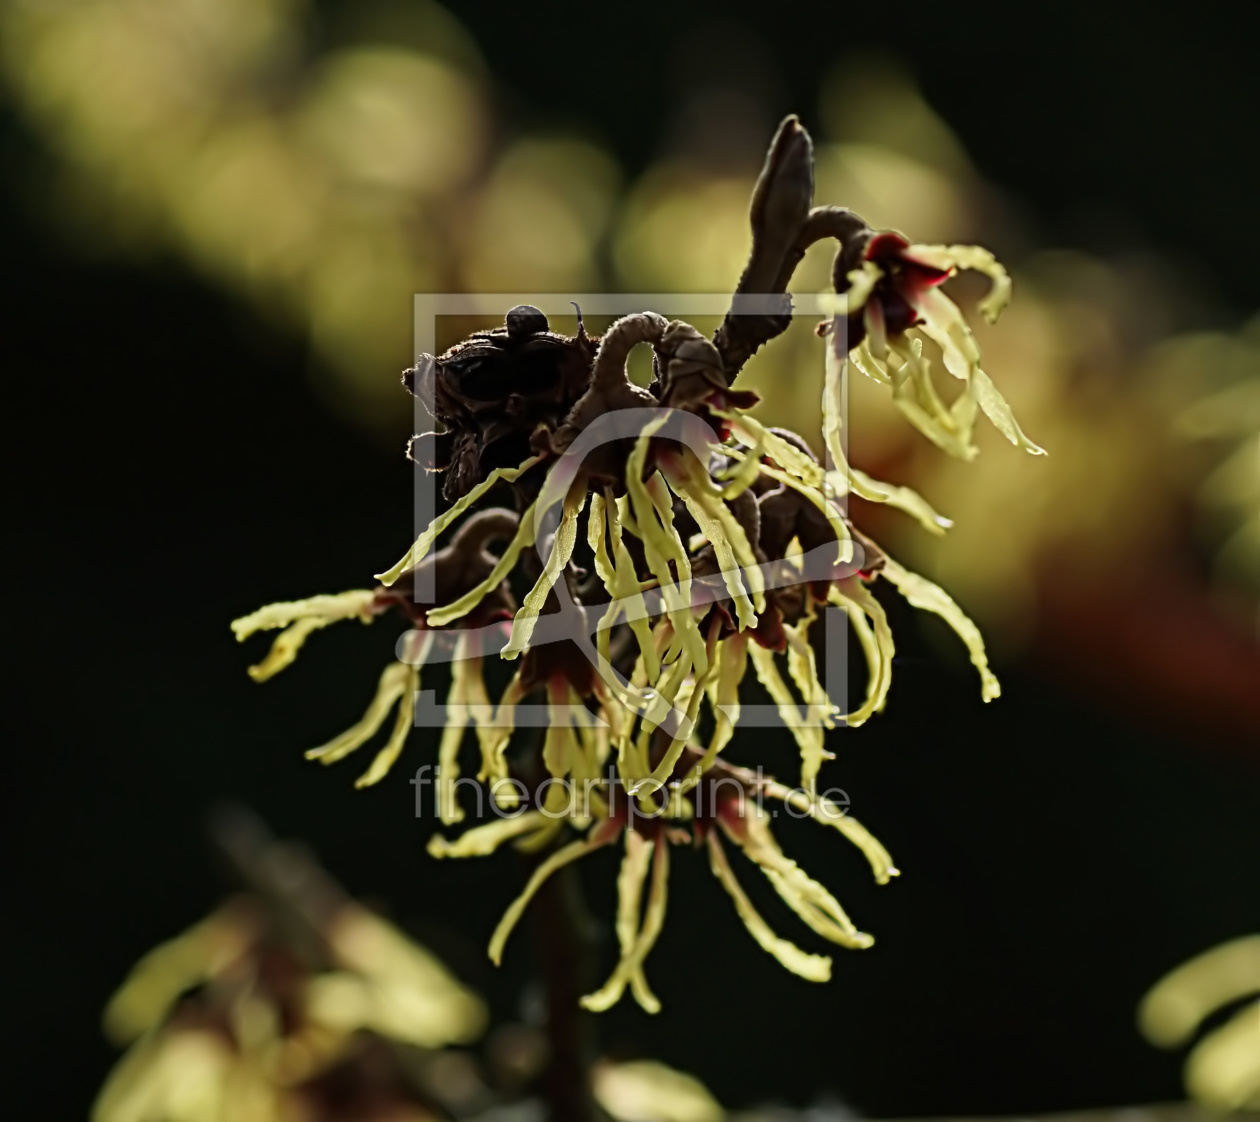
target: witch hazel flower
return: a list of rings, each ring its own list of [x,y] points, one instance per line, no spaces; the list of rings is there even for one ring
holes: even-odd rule
[[[439,356],[422,356],[403,380],[434,417],[435,430],[412,438],[410,458],[443,478],[447,508],[369,588],[264,607],[232,624],[239,639],[278,629],[271,651],[250,673],[261,681],[291,664],[307,637],[331,623],[397,613],[410,626],[359,723],[307,755],[328,764],[341,760],[387,732],[359,785],[382,781],[412,733],[422,669],[439,660],[452,666],[434,783],[440,820],[451,827],[468,818],[457,796],[462,750],[470,732],[480,751],[477,779],[489,789],[494,819],[430,841],[436,858],[486,856],[506,844],[539,855],[531,878],[494,933],[489,950],[496,963],[530,899],[554,872],[602,847],[623,845],[617,924],[619,958],[606,984],[585,999],[591,1009],[606,1009],[628,991],[648,1010],[660,1008],[643,968],[664,922],[671,846],[700,847],[754,940],[793,973],[822,982],[831,962],[779,937],[751,905],[727,853],[733,846],[762,871],[788,908],[818,936],[846,949],[871,945],[830,892],[781,852],[761,807],[767,798],[835,828],[863,852],[880,884],[897,871],[872,834],[828,798],[819,781],[833,730],[860,725],[882,710],[890,697],[896,644],[881,598],[888,589],[948,622],[966,647],[986,702],[1001,693],[978,629],[942,588],[905,568],[850,521],[843,499],[850,493],[899,509],[936,535],[951,524],[912,489],[875,480],[847,461],[841,431],[843,381],[848,362],[888,385],[906,418],[952,455],[972,456],[972,421],[982,411],[1016,444],[1035,452],[981,366],[976,340],[940,286],[959,268],[979,269],[994,281],[982,310],[994,316],[1010,294],[1006,273],[982,248],[913,246],[897,234],[874,232],[851,210],[812,206],[812,144],[797,120],[788,117],[776,135],[751,200],[752,251],[728,315],[713,337],[649,310],[620,318],[599,335],[554,333],[542,310],[524,305],[508,310],[503,327],[475,333]],[[791,324],[791,274],[812,243],[836,239],[834,317],[826,329],[821,462],[803,437],[757,420],[758,394],[735,384],[745,361]],[[727,760],[728,749],[753,750],[739,731],[749,673],[759,680],[801,754],[798,784],[792,788]],[[868,663],[866,694],[850,707],[824,682],[814,644],[823,618],[841,612]],[[927,343],[963,390],[948,407],[936,393]],[[646,388],[631,382],[626,365],[635,347],[651,348],[654,378]],[[520,707],[541,702],[546,718],[542,732],[516,727]],[[495,657],[509,664],[502,688],[487,671]]]
[[[1002,394],[981,367],[980,349],[959,308],[939,287],[961,269],[979,272],[991,281],[991,289],[978,308],[987,321],[994,324],[1011,297],[1011,278],[988,250],[973,246],[914,245],[895,231],[869,232],[850,239],[836,259],[833,278],[837,294],[835,318],[823,330],[832,336],[836,358],[847,357],[859,371],[891,388],[894,403],[911,424],[950,455],[970,460],[978,453],[972,434],[977,413],[982,411],[1009,442],[1034,455],[1045,451],[1026,437]],[[925,341],[938,348],[945,371],[963,383],[963,391],[947,406],[932,379],[933,362],[924,350]]]
[[[658,1012],[661,1006],[647,979],[644,965],[662,930],[666,912],[671,847],[705,848],[711,871],[727,893],[738,916],[758,944],[793,974],[820,983],[830,979],[832,959],[807,951],[777,934],[751,903],[726,849],[732,845],[767,878],[779,896],[814,933],[843,948],[862,949],[873,945],[873,937],[859,930],[830,891],[787,857],[772,834],[766,801],[779,803],[792,813],[833,827],[862,852],[877,883],[884,884],[899,873],[887,851],[841,804],[778,783],[759,773],[718,760],[690,785],[677,782],[654,789],[649,797],[635,798],[613,779],[583,789],[591,824],[580,837],[553,850],[535,869],[524,890],[504,914],[491,939],[488,953],[499,964],[512,932],[541,886],[555,873],[602,848],[622,843],[623,853],[618,880],[617,936],[620,956],[605,984],[582,999],[584,1007],[601,1012],[620,1000],[627,989],[647,1012]],[[434,858],[486,856],[510,840],[534,845],[539,837],[551,837],[552,823],[544,809],[534,808],[469,830],[453,841],[435,835],[428,848]],[[680,762],[676,775],[692,775],[701,757],[695,748]]]

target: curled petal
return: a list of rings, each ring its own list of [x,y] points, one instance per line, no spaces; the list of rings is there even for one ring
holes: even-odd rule
[[[821,465],[808,454],[777,433],[767,428],[754,418],[744,413],[728,412],[715,409],[714,414],[730,422],[732,434],[749,447],[759,448],[784,471],[800,481],[820,489],[825,482],[825,472]]]
[[[609,980],[598,990],[581,998],[581,1006],[596,1012],[608,1010],[620,997],[629,984],[636,999],[647,1012],[659,1012],[660,1003],[648,986],[643,970],[643,963],[658,937],[663,925],[668,877],[668,845],[662,835],[652,844],[633,831],[626,831],[626,851],[618,882],[618,907],[617,930],[621,956]],[[649,863],[652,867],[652,884],[647,908],[641,928],[639,921],[640,903]]]
[[[841,438],[844,361],[829,348],[826,357],[826,370],[822,403],[824,438],[833,469],[826,474],[826,482],[837,497],[850,491],[869,501],[880,502],[910,515],[931,533],[940,535],[952,525],[951,521],[937,513],[920,495],[911,488],[877,481],[849,464]]]
[[[414,693],[414,684],[416,680],[416,668],[402,663],[393,663],[383,672],[379,681],[377,691],[360,721],[333,740],[320,747],[307,751],[306,757],[328,765],[350,754],[372,737],[379,729],[395,703],[410,690]]]
[[[736,634],[718,644],[716,662],[718,673],[707,682],[706,690],[714,717],[714,727],[710,742],[703,756],[679,783],[677,788],[680,796],[695,787],[731,739],[740,714],[739,688],[746,673],[749,638],[742,634]]]
[[[466,830],[459,838],[452,841],[439,835],[431,836],[427,846],[428,853],[435,858],[457,858],[486,856],[494,852],[506,842],[538,830],[550,828],[551,822],[539,811],[526,811]]]
[[[919,298],[921,322],[917,325],[922,332],[940,347],[946,370],[959,380],[968,381],[979,364],[980,352],[974,337],[961,312],[949,297],[936,290],[926,290]]]
[[[886,558],[885,565],[879,574],[894,584],[912,606],[938,615],[948,623],[966,646],[971,661],[980,674],[982,685],[982,699],[987,702],[1001,695],[1000,683],[990,668],[982,637],[977,627],[945,591],[929,580],[905,569],[890,558]]]
[[[436,787],[439,815],[442,825],[452,825],[464,820],[464,812],[458,805],[456,797],[457,783],[460,774],[459,753],[470,718],[471,679],[476,669],[466,657],[466,639],[462,635],[458,641],[452,664],[452,677],[446,705],[446,719],[439,745]]]
[[[816,660],[813,649],[808,640],[808,628],[816,617],[812,609],[797,625],[784,624],[783,629],[787,642],[787,657],[789,673],[807,707],[807,712],[817,714],[826,729],[833,728],[832,711],[834,707],[818,677]]]
[[[765,874],[780,896],[811,930],[832,942],[850,949],[867,949],[875,943],[871,936],[858,930],[838,903],[824,888],[805,874],[793,862],[789,862],[798,876],[790,876],[771,868],[762,868]],[[816,899],[818,892],[825,896],[825,900]]]
[[[1012,284],[1008,273],[991,252],[981,247],[966,245],[913,245],[906,255],[918,262],[939,268],[952,269],[967,269],[982,273],[992,281],[989,292],[979,305],[979,309],[989,323],[994,323],[1011,299]]]
[[[1013,444],[1032,454],[1044,454],[1044,450],[1026,437],[1015,420],[1009,405],[988,376],[980,368],[980,352],[970,330],[958,309],[948,297],[937,291],[929,291],[923,294],[920,307],[924,317],[919,329],[941,347],[946,369],[955,376],[968,382],[968,391],[1002,434]]]
[[[987,374],[977,367],[972,376],[972,392],[981,409],[993,424],[1012,444],[1033,455],[1045,455],[1045,450],[1027,437],[1016,420],[1010,406]]]
[[[637,963],[631,973],[631,990],[639,1005],[651,1014],[660,1010],[660,1002],[650,990],[643,968],[643,962],[655,944],[663,927],[667,904],[667,892],[669,872],[669,847],[664,836],[657,836],[652,885],[636,950]]]
[[[484,678],[484,660],[478,656],[468,656],[465,646],[465,656],[452,666],[452,676],[459,675],[459,699],[464,715],[473,723],[481,756],[481,766],[478,773],[479,781],[491,783],[508,778],[503,755],[507,740],[499,726],[497,709],[490,701]],[[516,676],[505,690],[504,697],[511,693]],[[501,697],[499,709],[504,705]]]
[[[738,915],[757,943],[791,972],[809,981],[824,982],[830,980],[832,960],[828,957],[807,953],[789,941],[777,936],[754,908],[735,877],[722,847],[716,831],[710,831],[707,836],[711,870],[732,898]]]
[[[746,856],[760,867],[780,896],[812,930],[828,940],[851,949],[864,949],[874,944],[872,937],[858,930],[833,895],[784,854],[776,842],[760,809],[748,806],[745,810],[739,837],[727,832],[741,847]]]
[[[923,355],[923,340],[903,338],[891,344],[892,357],[889,366],[893,382],[893,400],[899,411],[921,432],[948,454],[962,460],[972,461],[979,452],[973,438],[975,412],[974,383],[970,383],[965,391],[959,395],[952,407],[947,407],[938,393],[932,378],[930,365]],[[973,374],[980,369],[976,365]]]
[[[571,558],[577,540],[577,520],[585,506],[586,493],[583,489],[565,502],[562,517],[543,571],[532,589],[526,596],[513,622],[511,636],[501,655],[505,658],[515,658],[527,647],[537,621],[552,588]]]
[[[824,744],[824,733],[817,710],[808,706],[803,714],[779,672],[773,652],[753,642],[748,648],[758,677],[777,706],[780,716],[796,740],[802,759],[801,777],[802,785],[812,791],[823,760],[828,757]],[[826,706],[829,715],[830,704]]]
[[[618,504],[610,489],[606,489],[599,513],[607,520],[608,536],[613,550],[606,560],[613,579],[611,584],[606,583],[614,602],[625,615],[638,644],[645,669],[648,684],[656,685],[661,667],[659,653],[656,649],[649,624],[647,608],[642,596],[645,585],[639,581],[633,561],[624,542]],[[597,531],[593,528],[588,531],[592,536],[592,545]],[[592,526],[594,525],[595,507],[592,499]]]
[[[865,655],[868,667],[868,683],[866,699],[860,707],[846,715],[844,719],[850,727],[858,727],[872,715],[883,709],[891,685],[892,663],[895,652],[894,639],[883,608],[858,578],[849,578],[831,587],[829,594],[830,601],[845,610]]]
[[[858,469],[849,467],[849,479],[854,493],[869,501],[881,502],[894,509],[898,509],[914,518],[920,526],[935,535],[941,535],[953,525],[952,520],[940,514],[920,495],[911,488],[875,480]]]
[[[725,585],[735,603],[740,629],[756,629],[757,613],[765,610],[764,580],[746,533],[726,503],[723,491],[690,453],[670,466],[668,477],[674,490],[680,497],[714,551]]]
[[[298,601],[273,603],[233,621],[231,627],[238,640],[243,641],[257,631],[285,627],[296,621],[310,618],[321,620],[325,623],[356,617],[366,619],[370,618],[370,608],[374,595],[370,590],[354,590],[339,594],[318,596]]]
[[[522,551],[534,543],[536,529],[532,504],[521,518],[516,535],[505,549],[494,568],[482,582],[453,602],[430,610],[426,617],[428,625],[432,627],[444,626],[468,614],[511,573]]]
[[[847,813],[847,809],[832,801],[822,797],[812,797],[798,788],[792,789],[773,781],[768,781],[764,788],[766,795],[778,799],[800,811],[808,814],[817,822],[831,826],[842,834],[861,851],[868,861],[877,884],[887,884],[891,878],[900,874],[887,850],[862,824]]]
[[[474,487],[452,505],[450,509],[435,518],[403,557],[387,571],[376,575],[377,579],[387,586],[392,585],[402,573],[418,564],[426,555],[441,533],[500,481],[514,482],[522,475],[541,461],[542,456],[532,456],[514,468],[500,468],[491,472],[484,481]]]
[[[263,661],[249,668],[248,672],[255,681],[265,681],[291,664],[310,634],[332,623],[356,617],[366,624],[372,620],[375,595],[371,590],[353,590],[339,594],[318,596],[298,601],[273,603],[231,622],[231,627],[238,641],[242,642],[257,631],[285,628]]]
[[[698,670],[696,679],[687,680],[687,676],[692,669],[685,659],[679,659],[675,665],[679,670],[676,676],[680,684],[677,692],[671,700],[672,705],[685,704],[684,715],[673,735],[660,761],[643,782],[633,786],[630,793],[637,793],[643,786],[654,791],[664,785],[672,775],[695,730],[699,708],[707,685],[717,673],[716,663],[711,663],[702,674]],[[646,732],[659,723],[651,710],[643,716],[643,727]]]
[[[507,685],[494,712],[494,719],[478,729],[482,756],[482,769],[477,778],[489,785],[491,794],[499,808],[510,810],[518,805],[521,795],[516,784],[509,782],[509,774],[505,754],[515,727],[515,707],[526,694],[519,670]],[[479,700],[485,693],[484,681],[478,674]]]
[[[612,841],[616,833],[605,830],[592,832],[590,836],[572,842],[555,851],[536,868],[522,893],[510,905],[494,931],[488,949],[489,956],[496,966],[500,964],[505,945],[519,919],[534,896],[553,873]]]
[[[653,845],[632,829],[625,832],[626,849],[618,882],[619,903],[616,928],[620,948],[623,956],[631,952],[638,937],[642,888],[651,864]]]
[[[407,737],[413,728],[416,697],[416,692],[419,686],[419,669],[415,666],[408,666],[409,673],[400,696],[394,726],[386,743],[377,754],[369,768],[356,782],[355,787],[360,788],[376,784],[387,774],[401,753]]]
[[[297,620],[277,636],[264,660],[247,668],[247,673],[255,682],[264,682],[293,663],[310,634],[326,626],[328,621],[313,617]]]
[[[637,743],[631,753],[628,738],[625,750],[619,757],[619,769],[628,786],[630,795],[642,794],[643,799],[660,789],[670,777],[692,731],[697,708],[695,694],[690,687],[689,679],[696,669],[688,654],[680,647],[666,669],[646,709],[641,715]],[[665,756],[655,768],[648,767],[649,751],[654,732],[673,715],[678,713],[681,705],[683,712],[666,751]],[[657,630],[660,639],[666,641],[672,632],[667,621],[662,621]]]
[[[641,539],[648,566],[657,580],[674,633],[688,649],[692,661],[702,673],[707,667],[707,654],[691,606],[691,572],[684,545],[674,529],[667,504],[657,504],[643,478],[650,439],[668,418],[664,415],[647,423],[627,462],[626,472],[627,498],[632,509],[632,515],[624,502],[619,508],[619,520]],[[672,560],[679,577],[676,583],[670,567]]]
[[[756,483],[760,473],[761,460],[764,450],[759,444],[746,456],[741,459],[736,457],[729,468],[717,477],[722,481],[721,496],[725,501],[732,502],[745,492],[749,487]]]

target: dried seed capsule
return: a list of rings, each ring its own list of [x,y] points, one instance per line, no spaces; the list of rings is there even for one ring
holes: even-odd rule
[[[545,315],[538,309],[530,305],[518,305],[508,311],[505,318],[506,329],[509,337],[514,340],[520,340],[536,334],[549,331],[549,323]]]
[[[421,398],[446,431],[427,441],[413,441],[413,457],[432,470],[448,472],[442,491],[452,501],[466,494],[496,468],[517,465],[530,455],[531,436],[540,428],[553,433],[588,388],[597,342],[582,331],[570,338],[550,331],[547,317],[534,306],[520,305],[507,312],[504,327],[475,333],[434,359],[425,355],[403,377],[408,389]]]

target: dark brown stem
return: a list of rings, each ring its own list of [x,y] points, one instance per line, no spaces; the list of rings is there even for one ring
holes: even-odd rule
[[[857,267],[872,231],[866,221],[849,209],[835,206],[822,206],[811,209],[790,253],[785,259],[779,283],[785,288],[807,250],[816,242],[832,237],[840,243],[833,272],[833,280],[839,292],[848,287],[844,279],[848,273]]]
[[[541,1086],[551,1122],[594,1122],[598,1115],[591,1092],[590,1071],[595,1058],[592,1016],[580,1007],[579,997],[589,989],[591,958],[590,922],[582,900],[577,869],[565,868],[553,875],[539,891],[535,901],[535,930],[538,958],[546,1004],[546,1033],[550,1048],[551,1060]]]
[[[772,143],[751,200],[752,249],[731,308],[713,339],[721,356],[728,385],[732,383],[744,364],[760,347],[786,330],[791,321],[792,307],[786,288],[809,246],[828,236],[842,243],[835,269],[840,284],[857,262],[849,263],[870,234],[866,223],[852,212],[840,207],[810,207],[813,190],[813,150],[809,135],[794,116],[783,121]],[[770,301],[741,302],[740,298],[770,297]]]
[[[810,137],[794,115],[784,119],[771,144],[766,161],[753,192],[750,207],[752,246],[749,259],[735,291],[735,301],[713,339],[721,356],[729,384],[749,357],[765,342],[784,331],[791,320],[790,299],[785,296],[771,307],[758,307],[754,314],[740,307],[740,297],[785,294],[785,287],[776,285],[785,255],[789,253],[807,216],[813,193],[813,152]]]

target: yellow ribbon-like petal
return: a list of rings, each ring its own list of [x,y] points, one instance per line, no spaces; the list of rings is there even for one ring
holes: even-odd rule
[[[757,943],[791,972],[810,981],[823,982],[830,980],[832,960],[828,957],[807,953],[789,941],[777,936],[754,908],[735,877],[716,833],[712,830],[706,835],[712,871],[731,897],[739,916]]]
[[[505,945],[513,930],[533,897],[553,873],[612,841],[612,834],[596,833],[565,845],[546,858],[534,871],[523,891],[509,907],[494,931],[488,949],[489,956],[496,966],[500,964]]]
[[[376,693],[360,721],[340,735],[322,746],[306,751],[306,757],[328,765],[350,754],[372,737],[379,729],[395,703],[409,691],[414,693],[414,685],[417,679],[416,668],[402,663],[392,663],[381,675]]]
[[[868,669],[867,695],[862,705],[844,716],[849,727],[858,727],[872,715],[883,709],[891,685],[892,663],[895,652],[894,639],[883,608],[859,578],[851,577],[830,588],[829,601],[845,610],[866,658]]]
[[[617,932],[621,954],[618,964],[604,986],[581,999],[582,1007],[598,1012],[608,1009],[619,1000],[626,986],[630,985],[638,1003],[649,1013],[659,1012],[660,1004],[648,985],[643,970],[643,963],[660,933],[665,911],[668,874],[668,845],[661,836],[652,844],[633,831],[626,831],[626,852],[618,882],[618,904]],[[652,889],[642,927],[639,922],[640,902],[649,864],[653,873]]]
[[[754,642],[749,645],[749,652],[758,677],[777,706],[781,718],[792,734],[799,748],[802,760],[801,782],[810,792],[814,790],[818,772],[824,759],[829,757],[824,746],[824,731],[816,714],[808,709],[802,712],[777,667],[774,653]]]
[[[552,824],[541,812],[534,810],[520,813],[478,826],[464,832],[459,838],[452,840],[436,835],[431,837],[427,846],[428,853],[435,858],[457,858],[486,856],[494,852],[506,842],[538,830],[549,829]]]
[[[763,788],[767,796],[778,799],[804,813],[808,813],[815,821],[835,828],[860,850],[867,859],[877,883],[884,884],[900,873],[887,850],[862,824],[847,813],[847,809],[832,801],[822,797],[812,797],[798,788],[792,789],[770,780]]]
[[[562,517],[542,573],[524,600],[514,619],[510,638],[501,653],[503,658],[512,659],[526,649],[548,595],[570,561],[577,540],[577,520],[585,506],[586,492],[582,490],[572,494],[565,502]]]
[[[506,548],[491,572],[482,582],[452,603],[434,608],[426,614],[427,624],[432,627],[444,626],[462,617],[472,610],[513,571],[522,550],[534,543],[536,531],[532,504],[521,517],[517,533]]]
[[[972,663],[980,674],[983,700],[987,702],[1000,696],[1001,690],[1000,684],[990,668],[982,636],[978,628],[945,591],[929,580],[905,569],[892,559],[887,557],[880,575],[893,583],[912,606],[938,615],[946,621],[964,643]]]
[[[502,468],[492,471],[483,482],[477,485],[457,501],[445,512],[435,518],[402,558],[388,570],[375,576],[386,586],[392,585],[403,572],[413,567],[422,560],[438,537],[466,511],[499,482],[514,482],[523,474],[542,460],[542,456],[532,456],[515,468]]]

